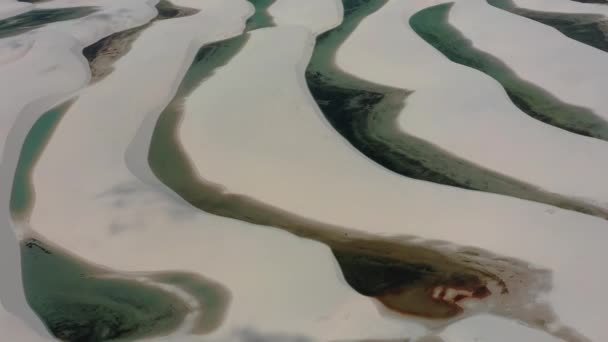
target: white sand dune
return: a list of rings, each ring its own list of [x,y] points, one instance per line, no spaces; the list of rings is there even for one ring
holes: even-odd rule
[[[225,185],[229,192],[246,194],[272,205],[315,219],[382,235],[409,234],[487,249],[502,255],[519,258],[554,271],[555,286],[548,298],[565,324],[575,327],[595,342],[608,338],[601,319],[607,302],[602,296],[608,277],[602,270],[603,241],[608,237],[608,223],[599,219],[538,204],[499,196],[450,188],[404,178],[381,169],[352,149],[325,121],[306,89],[303,74],[307,59],[301,59],[294,70],[293,60],[271,49],[255,48],[252,42],[228,65],[199,87],[186,101],[186,114],[180,129],[181,140],[199,172],[205,179]],[[353,73],[387,84],[404,86],[405,80],[420,81],[409,85],[419,93],[434,91],[440,70],[458,69],[469,78],[469,84],[454,84],[453,89],[477,86],[476,73],[440,60],[442,56],[428,48],[423,56],[424,43],[406,27],[407,14],[423,7],[423,1],[390,3],[363,23],[340,52],[339,63]],[[516,111],[492,81],[477,77],[495,91],[490,100],[523,118],[521,125],[533,125],[532,121]],[[570,139],[570,134],[546,133],[555,142],[566,141],[582,151],[599,151],[599,146],[586,139]],[[270,35],[271,28],[257,31],[253,36]],[[580,171],[598,164],[589,158]],[[555,132],[538,124],[536,132]],[[520,124],[509,123],[503,129],[519,128]],[[545,174],[553,167],[543,159]],[[593,301],[581,301],[581,292]],[[443,82],[455,81],[451,73]],[[494,127],[490,134],[495,135],[501,131]],[[452,106],[452,110],[459,114],[459,106]],[[310,54],[312,35],[307,43]],[[538,144],[546,142],[537,136]],[[414,64],[416,58],[424,64]],[[484,99],[476,97],[468,102]]]
[[[131,174],[125,164],[125,156],[140,125],[158,114],[170,99],[185,69],[194,56],[197,46],[234,34],[243,26],[242,17],[251,9],[242,1],[223,1],[207,8],[198,15],[177,20],[156,23],[142,34],[129,53],[116,63],[114,73],[84,91],[62,120],[35,169],[33,180],[36,192],[36,202],[31,218],[32,227],[63,247],[94,262],[125,271],[142,271],[179,269],[193,271],[226,285],[233,294],[225,324],[208,339],[229,342],[232,337],[250,329],[272,335],[303,335],[318,340],[339,338],[345,335],[372,338],[418,335],[424,333],[421,327],[382,317],[373,303],[350,289],[342,278],[328,248],[315,242],[303,240],[271,228],[262,228],[205,214],[184,204],[167,191],[140,181]],[[277,56],[300,58],[302,43],[311,44],[310,36],[302,28],[271,31],[271,36],[253,35],[252,44],[259,40],[276,45]],[[147,144],[134,153],[145,162],[147,157]],[[286,55],[295,48],[294,56]],[[129,93],[120,93],[127,86]]]

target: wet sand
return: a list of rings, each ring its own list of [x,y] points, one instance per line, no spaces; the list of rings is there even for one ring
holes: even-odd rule
[[[190,8],[175,6],[170,1],[162,0],[155,6],[159,14],[148,23],[131,29],[115,33],[83,49],[83,54],[88,61],[91,71],[91,83],[97,82],[110,74],[113,70],[113,64],[119,59],[131,50],[133,42],[138,38],[141,32],[157,21],[184,17],[196,14],[198,10]]]
[[[54,22],[77,19],[93,13],[96,11],[96,7],[73,7],[71,8],[45,9],[33,10],[16,16],[0,20],[0,38],[4,38],[24,33]]]
[[[156,125],[149,152],[148,161],[155,175],[165,184],[190,204],[208,213],[264,226],[276,227],[303,238],[319,241],[330,247],[349,285],[362,295],[372,297],[394,312],[412,317],[424,318],[440,325],[463,317],[465,310],[460,302],[466,300],[480,301],[489,300],[505,304],[508,297],[511,305],[515,306],[520,318],[526,320],[526,314],[521,312],[524,303],[546,289],[550,281],[548,272],[534,268],[521,261],[498,257],[484,251],[453,252],[456,248],[438,248],[408,237],[394,238],[382,238],[354,230],[309,219],[267,204],[245,195],[229,193],[223,186],[210,182],[199,176],[182,148],[176,133],[182,118],[181,101],[190,84],[197,84],[191,79],[195,69],[191,68],[182,85],[175,100],[162,114]],[[213,66],[221,66],[225,61],[221,54],[219,60],[211,58],[205,61]],[[501,304],[497,304],[493,311],[505,315],[515,314],[501,309]],[[452,289],[462,294],[452,297],[447,289]],[[206,53],[199,61],[203,61],[214,54]],[[209,74],[215,69],[211,67],[202,74]],[[362,18],[369,13],[358,13]]]

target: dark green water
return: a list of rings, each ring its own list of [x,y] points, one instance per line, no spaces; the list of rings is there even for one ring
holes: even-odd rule
[[[523,112],[536,119],[550,125],[578,134],[608,141],[608,123],[587,108],[572,105],[564,102],[537,86],[521,78],[502,61],[490,54],[473,47],[472,42],[465,37],[447,21],[452,3],[446,3],[421,10],[410,18],[410,24],[416,33],[452,61],[480,71],[493,78],[501,84],[514,104]]]
[[[12,17],[0,20],[0,38],[3,38],[20,34],[43,26],[50,23],[80,18],[93,13],[96,11],[96,7],[75,7],[71,8],[47,9],[34,10]]]
[[[489,4],[496,7],[517,15],[523,16],[554,28],[566,36],[580,42],[599,49],[608,52],[608,18],[603,15],[591,13],[566,13],[539,11],[519,7],[511,0],[486,0]],[[605,0],[592,3],[599,3],[606,4]]]

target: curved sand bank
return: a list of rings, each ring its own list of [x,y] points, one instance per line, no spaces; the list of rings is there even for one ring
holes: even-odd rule
[[[608,123],[586,108],[574,106],[559,100],[539,87],[526,81],[524,76],[519,76],[505,64],[494,56],[474,48],[471,41],[461,34],[458,30],[448,23],[448,15],[453,4],[446,3],[421,10],[410,18],[409,23],[420,36],[454,62],[464,65],[483,72],[497,81],[501,84],[514,104],[523,112],[540,121],[576,134],[608,140]]]
[[[180,128],[180,139],[198,175],[208,181],[223,184],[226,188],[215,187],[223,196],[212,209],[235,215],[252,204],[247,199],[254,198],[256,203],[267,203],[266,207],[247,212],[245,219],[256,219],[270,206],[320,221],[384,236],[408,234],[454,242],[462,246],[472,245],[500,254],[514,256],[551,269],[554,274],[556,286],[548,296],[565,323],[581,328],[584,335],[602,336],[601,323],[590,323],[595,313],[584,314],[585,318],[573,314],[572,307],[601,312],[602,303],[592,307],[572,300],[566,294],[580,291],[581,266],[571,266],[571,258],[563,255],[564,247],[558,247],[567,233],[567,244],[579,244],[584,252],[576,256],[592,263],[602,252],[599,244],[589,249],[588,242],[589,234],[600,238],[606,234],[606,223],[594,218],[558,210],[548,210],[546,206],[489,195],[446,188],[397,177],[380,169],[359,156],[338,139],[311,104],[302,75],[306,58],[300,62],[298,75],[289,72],[293,67],[284,51],[279,55],[275,49],[265,49],[266,45],[277,40],[262,38],[282,28],[255,31],[251,37],[261,36],[254,42],[253,37],[231,63],[199,86],[184,104],[185,115]],[[549,235],[555,237],[554,248],[540,250],[534,246],[544,243]],[[197,205],[207,205],[214,197],[210,196],[198,200]],[[595,273],[593,282],[606,282],[605,275]],[[565,330],[558,333],[573,341],[579,340]],[[348,230],[342,241],[358,234],[352,230]],[[277,216],[267,215],[265,224],[272,224]],[[586,228],[585,236],[579,235],[574,226]],[[400,18],[402,14],[393,9],[384,11]],[[290,54],[298,55],[298,49],[292,47]],[[310,231],[310,226],[304,226],[299,232]],[[601,287],[594,287],[593,293],[601,293]],[[455,246],[443,244],[448,251]],[[412,239],[413,246],[420,240]],[[241,79],[251,80],[246,84]]]

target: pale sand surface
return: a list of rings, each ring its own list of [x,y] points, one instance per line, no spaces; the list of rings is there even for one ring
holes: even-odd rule
[[[500,254],[519,258],[554,271],[555,287],[548,298],[564,322],[594,339],[606,337],[600,318],[606,302],[601,299],[603,288],[608,282],[606,275],[587,270],[601,268],[602,240],[608,237],[607,223],[599,219],[546,206],[497,196],[453,189],[407,179],[382,170],[361,156],[336,135],[315,107],[303,83],[303,71],[308,59],[300,60],[294,72],[293,58],[303,49],[309,55],[313,36],[305,31],[293,28],[292,50],[290,59],[269,49],[255,48],[255,38],[264,47],[263,35],[271,35],[272,29],[259,30],[253,34],[252,40],[232,62],[199,87],[185,103],[186,114],[180,129],[181,140],[202,178],[227,186],[227,192],[249,195],[259,200],[307,217],[382,235],[391,234],[409,234],[483,248]],[[391,23],[388,13],[394,13],[404,26],[398,7],[409,3],[393,2],[369,19],[383,14],[382,21]],[[579,302],[580,293],[587,293],[593,302]],[[588,280],[581,286],[582,277]]]
[[[421,327],[382,317],[373,303],[350,289],[341,277],[328,248],[317,243],[300,239],[270,228],[262,229],[240,222],[207,215],[186,205],[168,192],[159,189],[154,181],[150,184],[142,183],[130,173],[125,164],[125,155],[140,124],[158,113],[168,101],[198,46],[204,43],[234,34],[242,25],[242,18],[251,8],[241,1],[231,1],[220,5],[218,1],[198,15],[155,24],[136,41],[131,51],[116,63],[116,70],[106,78],[85,90],[63,118],[34,171],[33,182],[36,193],[36,200],[31,219],[32,227],[67,249],[92,261],[117,269],[138,271],[172,269],[190,270],[201,274],[227,286],[233,294],[225,324],[210,339],[230,341],[230,337],[244,329],[258,330],[265,334],[300,334],[322,340],[353,336],[377,338],[423,334]],[[291,29],[275,37],[280,55],[284,46],[290,46]],[[147,145],[141,145],[134,154],[147,161]],[[116,89],[124,88],[125,84],[130,84],[128,97],[117,96]],[[172,46],[153,44],[162,39]],[[173,57],[177,55],[191,57],[179,61]]]
[[[363,22],[338,52],[336,64],[357,76],[376,82],[414,91],[406,100],[405,106],[398,120],[401,129],[408,133],[433,143],[457,156],[487,168],[540,187],[547,191],[584,199],[604,207],[608,206],[608,189],[596,186],[604,181],[604,169],[608,166],[608,157],[604,151],[607,143],[572,134],[532,119],[515,107],[499,84],[485,74],[452,62],[419,37],[408,25],[409,16],[428,6],[439,2],[418,1],[398,2],[390,1],[386,6]],[[533,26],[526,21],[522,27],[533,30]],[[381,35],[383,31],[395,32],[389,35]],[[484,2],[479,7],[488,7]]]

